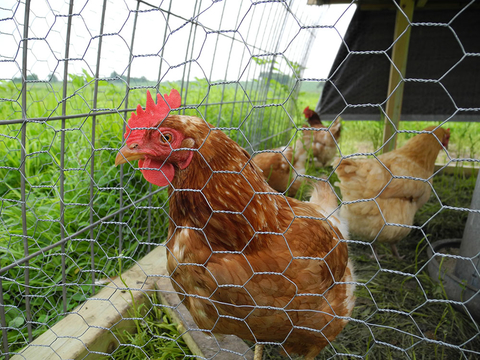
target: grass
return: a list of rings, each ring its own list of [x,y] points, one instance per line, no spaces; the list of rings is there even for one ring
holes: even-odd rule
[[[111,115],[104,118],[106,125],[98,121],[95,158],[96,167],[92,175],[89,171],[92,157],[90,136],[93,126],[85,119],[65,121],[65,153],[64,210],[61,212],[61,198],[59,192],[61,122],[29,123],[26,133],[25,162],[26,238],[29,254],[60,240],[62,229],[67,236],[104,217],[114,208],[118,207],[119,190],[114,189],[119,183],[119,171],[112,166],[113,152],[104,149],[119,147],[122,125],[120,116]],[[69,311],[96,291],[92,283],[92,273],[98,278],[112,275],[119,255],[123,255],[130,259],[126,266],[147,251],[141,244],[145,239],[143,220],[148,212],[141,209],[124,212],[130,227],[123,227],[123,234],[132,240],[123,244],[122,254],[119,254],[118,225],[111,223],[104,223],[90,232],[86,232],[65,244],[65,286],[62,280],[62,251],[58,247],[32,259],[29,263],[31,306],[34,338],[63,317],[64,310]],[[24,233],[22,227],[21,191],[20,152],[21,125],[6,125],[1,127],[0,144],[8,150],[1,156],[2,166],[0,170],[0,258],[4,266],[24,257]],[[12,351],[25,345],[26,329],[24,273],[25,264],[9,271],[2,283],[4,294],[6,323],[19,330],[7,332]],[[28,93],[34,103],[28,111],[44,116],[38,107],[52,111],[52,116],[58,115],[56,97],[42,89]],[[134,170],[126,168],[126,189],[132,198],[139,197],[146,193],[148,188]],[[19,104],[13,101],[2,107],[2,119],[8,119],[18,114],[14,110]],[[69,106],[80,111],[85,111],[87,97],[85,93],[82,101],[78,96],[71,99]],[[10,83],[3,90],[2,98],[9,98],[16,87]],[[166,198],[165,194],[153,200],[153,205],[162,208]],[[158,212],[153,215],[155,221],[161,224],[165,223],[165,214]],[[65,310],[62,304],[64,288],[66,292]],[[93,185],[93,197],[90,192],[91,181]],[[133,232],[136,227],[141,232]]]
[[[169,316],[161,310],[161,307],[154,306],[148,314],[141,320],[136,320],[137,332],[133,334],[125,331],[122,338],[122,343],[109,357],[102,357],[99,359],[118,359],[131,360],[153,358],[160,360],[170,360],[183,358],[192,354],[181,337],[177,329],[177,324],[173,323]]]
[[[120,193],[127,204],[144,196],[151,188],[133,166],[124,166],[123,190],[119,190],[120,172],[113,165],[116,150],[122,143],[123,119],[121,112],[125,102],[124,92],[117,83],[100,81],[97,109],[117,109],[113,114],[97,116],[95,134],[95,152],[92,153],[92,116],[66,120],[64,130],[60,121],[29,123],[26,132],[25,162],[26,198],[26,238],[22,229],[21,192],[21,125],[1,125],[0,147],[8,150],[0,154],[0,260],[3,267],[24,256],[24,238],[31,253],[60,240],[62,228],[66,237],[118,209]],[[462,358],[458,348],[431,342],[437,340],[471,349],[479,349],[479,330],[474,323],[445,303],[429,300],[444,299],[442,290],[424,271],[427,243],[438,239],[461,237],[467,213],[441,208],[442,204],[457,207],[469,207],[475,179],[463,177],[460,172],[453,176],[435,176],[434,181],[436,195],[417,213],[416,224],[424,227],[411,233],[398,247],[407,258],[401,263],[387,256],[378,263],[370,260],[371,248],[367,245],[351,245],[351,254],[356,263],[359,280],[354,318],[333,344],[322,352],[321,359],[340,353],[364,356],[369,359],[423,358]],[[52,326],[64,316],[63,293],[65,289],[66,311],[70,311],[101,287],[92,285],[92,274],[96,279],[116,275],[119,259],[124,259],[123,268],[127,268],[165,237],[168,221],[167,194],[163,191],[124,212],[123,217],[115,217],[67,242],[64,253],[57,247],[29,261],[33,338]],[[286,130],[290,124],[304,124],[303,110],[306,106],[315,107],[319,93],[301,91],[298,102],[290,102],[282,84],[274,83],[266,97],[277,97],[281,100],[261,102],[254,83],[241,84],[241,89],[234,86],[209,85],[200,80],[191,84],[185,103],[198,105],[181,112],[202,117],[224,129],[231,137],[249,150],[283,145],[296,132]],[[127,339],[115,352],[115,358],[130,359],[157,356],[167,359],[182,358],[187,352],[174,325],[160,307],[155,307],[137,323],[138,331]],[[8,271],[2,279],[2,285],[10,351],[22,348],[28,341],[25,311],[25,264]],[[339,147],[342,155],[373,152],[380,147],[383,130],[380,122],[344,122]],[[29,87],[27,113],[29,117],[61,116],[59,84],[36,83]],[[455,158],[479,159],[478,148],[480,128],[471,123],[451,123],[450,155]],[[90,113],[93,108],[94,81],[85,73],[81,76],[72,76],[66,105],[68,114]],[[0,118],[6,120],[21,118],[20,89],[14,82],[1,82],[0,90]],[[61,134],[65,134],[65,163],[64,200],[60,196]],[[131,90],[129,104],[145,103],[145,88]],[[403,129],[422,130],[428,123],[409,122],[401,124]],[[332,168],[319,170],[309,169],[309,175],[332,175]],[[269,347],[266,358],[277,359],[277,350]],[[161,88],[162,94],[179,85],[174,83]],[[401,145],[412,134],[401,134],[398,141]],[[62,261],[65,261],[65,284],[61,275]],[[289,122],[284,122],[287,112],[295,114]],[[89,171],[94,160],[94,172]],[[125,241],[120,244],[120,232]],[[444,154],[442,162],[449,162]],[[269,138],[268,134],[281,134]]]

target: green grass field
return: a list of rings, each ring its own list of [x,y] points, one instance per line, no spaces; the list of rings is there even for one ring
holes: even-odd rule
[[[133,166],[124,166],[122,180],[119,169],[113,166],[117,148],[121,147],[124,122],[125,90],[117,84],[103,81],[99,83],[99,94],[96,107],[93,102],[94,82],[86,73],[81,76],[71,76],[66,104],[66,114],[91,114],[65,120],[64,128],[59,120],[30,122],[25,131],[25,160],[26,234],[22,228],[21,187],[22,124],[4,125],[1,121],[22,118],[20,85],[10,82],[0,82],[0,147],[7,151],[0,152],[0,265],[5,266],[23,257],[25,253],[23,240],[27,240],[29,254],[60,240],[63,228],[65,238],[118,209],[121,194],[126,205],[148,195],[151,187]],[[460,358],[455,349],[424,342],[417,344],[414,335],[417,326],[426,327],[433,338],[479,349],[479,329],[447,304],[423,307],[401,323],[401,336],[397,333],[377,337],[376,330],[401,321],[389,312],[382,312],[379,308],[412,309],[425,295],[443,299],[442,292],[423,271],[414,277],[393,275],[380,269],[388,269],[416,274],[426,260],[425,240],[418,231],[413,233],[401,243],[400,250],[408,255],[402,263],[388,257],[378,265],[367,258],[369,247],[352,245],[352,256],[358,265],[360,285],[354,317],[365,322],[351,322],[332,347],[324,352],[323,358],[327,358],[337,351],[368,355],[369,359],[399,358],[389,347],[375,346],[370,349],[373,338],[407,348],[410,358]],[[168,202],[166,190],[124,211],[123,217],[116,216],[66,242],[64,258],[59,247],[49,250],[29,262],[33,337],[38,336],[63,317],[63,292],[65,288],[66,310],[70,311],[100,288],[91,286],[93,274],[96,279],[114,276],[147,253],[149,247],[165,239],[168,223]],[[308,92],[301,91],[297,101],[289,101],[289,90],[275,82],[267,94],[260,94],[254,84],[243,84],[241,91],[233,85],[211,86],[199,80],[189,87],[188,97],[183,101],[190,107],[180,113],[200,116],[220,127],[249,151],[279,146],[296,133],[289,127],[304,123],[302,111],[307,106],[315,108],[319,95],[310,85]],[[118,358],[133,359],[148,355],[156,359],[160,351],[166,360],[181,357],[187,350],[181,340],[167,340],[179,338],[175,326],[158,307],[139,325],[139,333],[130,339],[138,347],[125,347],[118,350]],[[13,329],[7,333],[11,350],[16,350],[26,345],[27,331],[25,313],[25,265],[8,270],[2,285],[7,325]],[[342,155],[373,152],[381,146],[383,130],[382,122],[344,122],[339,146]],[[448,155],[443,153],[438,160],[442,164],[450,163],[462,167],[473,162],[455,162],[450,159],[479,159],[480,127],[473,123],[448,123],[452,133]],[[29,86],[27,94],[27,117],[35,119],[62,115],[60,83],[36,83]],[[439,175],[434,178],[434,186],[444,204],[468,208],[475,178],[466,178],[460,171],[455,175]],[[426,228],[430,241],[462,236],[466,214],[448,210],[441,212],[431,220]],[[440,210],[440,204],[433,199],[417,214],[416,223],[422,224]],[[129,109],[145,102],[145,89],[137,88],[129,92]],[[62,133],[65,137],[64,166],[64,197],[60,195],[62,152]],[[401,129],[420,130],[432,123],[406,122],[401,124]],[[331,174],[332,168],[322,169],[309,169],[311,175]],[[180,90],[178,83],[169,83],[159,89],[164,94],[174,87]],[[112,114],[98,115],[93,123],[93,109],[101,111],[114,110]],[[400,146],[411,134],[400,134],[398,141]],[[62,260],[65,264],[66,285],[62,281]],[[276,349],[270,349],[269,358],[277,358]],[[416,280],[424,284],[423,288],[414,285]],[[119,244],[120,230],[125,241]],[[95,140],[91,135],[95,123]],[[360,343],[357,338],[368,339]],[[382,302],[372,302],[380,297]],[[118,269],[121,258],[123,267]],[[478,160],[472,164],[478,168]]]

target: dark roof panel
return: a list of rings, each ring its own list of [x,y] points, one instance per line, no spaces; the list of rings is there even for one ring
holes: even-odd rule
[[[414,13],[410,41],[401,120],[434,120],[443,121],[455,115],[452,120],[461,121],[480,120],[480,21],[480,9],[471,7],[463,10],[427,10],[417,8]],[[346,120],[378,120],[386,104],[395,19],[395,11],[391,10],[365,11],[358,8],[345,35],[345,43],[340,47],[324,88],[317,110],[323,119],[331,120],[340,115]]]

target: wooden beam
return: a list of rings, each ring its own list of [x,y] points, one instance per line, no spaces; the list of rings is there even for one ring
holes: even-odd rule
[[[421,8],[425,7],[426,3],[429,1],[427,0],[418,0],[417,3],[417,7]]]
[[[461,164],[457,164],[449,165],[445,166],[440,164],[435,164],[434,172],[437,173],[436,172],[440,171],[440,174],[445,175],[450,175],[461,176],[465,178],[468,178],[473,176],[477,177],[479,172],[479,169],[474,167],[469,166],[465,166]]]
[[[336,5],[340,4],[345,5],[354,5],[358,7],[362,10],[368,11],[389,10],[394,10],[398,9],[394,1],[376,0],[361,0],[353,2],[350,0],[307,0],[307,5],[316,6],[321,6]],[[459,11],[465,7],[466,3],[453,0],[436,0],[432,1],[424,0],[417,0],[415,6],[417,8],[432,10],[455,10]],[[469,3],[469,9],[473,9],[480,8],[479,2]]]
[[[129,320],[133,315],[132,297],[138,310],[143,303],[142,308],[146,311],[151,305],[146,295],[154,289],[159,276],[166,276],[166,252],[165,247],[159,246],[122,274],[123,281],[117,277],[97,294],[88,299],[57,323],[14,356],[11,360],[30,359],[96,359],[103,356],[92,352],[111,353],[118,347],[117,337],[125,331],[134,332],[135,328],[134,320]]]
[[[404,84],[403,79],[405,76],[407,65],[408,52],[411,28],[410,23],[413,17],[414,8],[415,4],[415,0],[400,0],[400,6],[401,10],[397,8],[394,36],[394,44],[392,52],[392,62],[390,70],[388,89],[388,100],[386,106],[386,112],[384,134],[383,142],[384,144],[393,136],[392,140],[387,143],[383,149],[384,152],[390,151],[396,148],[396,141],[395,130],[398,126],[400,119],[403,97]]]

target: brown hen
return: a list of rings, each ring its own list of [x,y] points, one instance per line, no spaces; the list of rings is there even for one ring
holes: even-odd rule
[[[126,144],[117,155],[116,164],[138,159],[140,168],[147,180],[159,186],[169,185],[169,209],[170,223],[167,244],[168,271],[173,284],[200,329],[210,333],[231,334],[256,342],[274,342],[282,345],[287,353],[296,353],[312,359],[339,334],[348,321],[354,306],[354,277],[346,243],[343,238],[347,231],[336,215],[337,200],[328,183],[322,182],[317,185],[309,202],[302,202],[275,192],[266,182],[247,152],[222,132],[197,117],[172,115],[165,117],[169,110],[152,110],[165,104],[160,96],[158,106],[148,99],[146,112],[137,108],[137,115],[129,128],[142,127],[126,135]],[[171,109],[180,106],[179,99],[171,96],[167,101]]]

